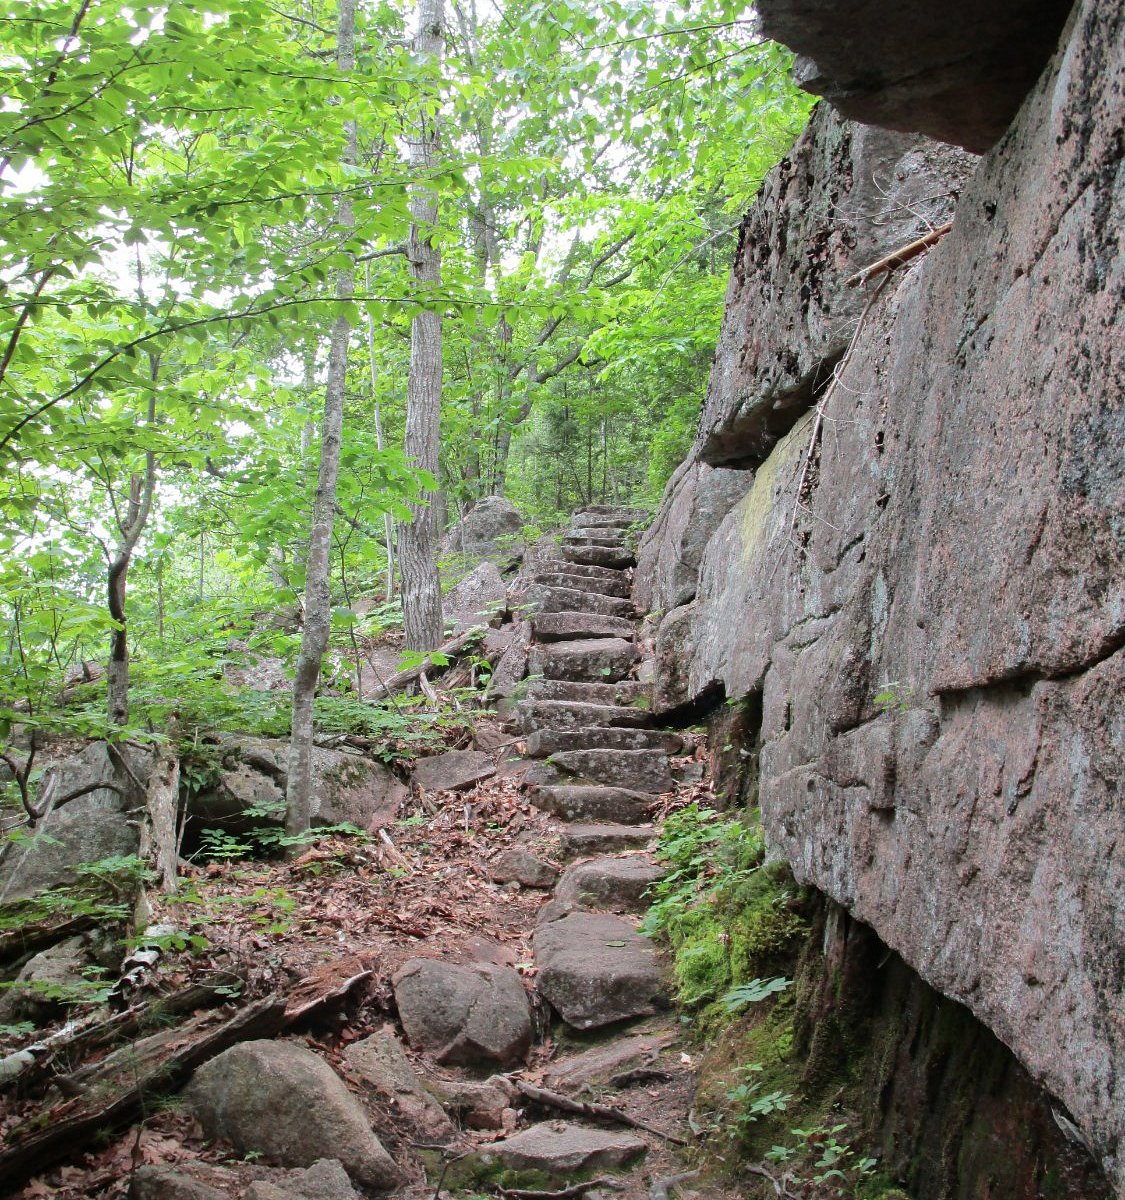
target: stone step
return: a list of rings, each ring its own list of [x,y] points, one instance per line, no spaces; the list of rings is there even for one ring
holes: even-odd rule
[[[592,783],[650,793],[654,795],[670,791],[674,788],[674,780],[670,772],[667,754],[657,750],[587,749],[556,752],[551,756],[550,763],[564,773]]]
[[[631,593],[631,582],[623,573],[618,572],[612,577],[585,578],[565,571],[540,571],[535,572],[532,578],[532,583],[554,588],[566,588],[581,592],[628,599]]]
[[[623,705],[643,708],[647,711],[651,693],[651,684],[633,680],[624,680],[611,684],[539,679],[528,681],[526,694],[528,699],[540,699],[546,701],[563,701],[587,704],[606,705]]]
[[[536,565],[536,569],[545,572],[562,572],[588,579],[599,578],[621,579],[628,578],[628,573],[620,569],[573,563],[560,558],[549,558],[539,561]]]
[[[623,851],[648,848],[657,834],[653,825],[626,825],[607,823],[562,824],[559,829],[561,858],[571,859],[594,854],[607,854]]]
[[[625,530],[620,530],[609,527],[572,527],[564,536],[563,541],[575,544],[580,543],[598,545],[622,546],[632,541],[632,535]]]
[[[599,1171],[624,1168],[644,1156],[648,1148],[646,1142],[632,1132],[602,1129],[558,1121],[531,1126],[500,1141],[494,1141],[481,1152],[482,1164],[484,1156],[513,1172],[533,1172],[553,1183],[560,1183],[577,1177],[586,1178]]]
[[[540,729],[531,734],[526,743],[526,754],[535,759],[568,751],[591,750],[658,751],[668,755],[682,754],[685,748],[685,739],[678,734],[640,728],[605,727],[593,726],[572,730]]]
[[[588,517],[611,519],[617,521],[627,522],[631,524],[649,518],[645,510],[623,506],[601,505],[590,505],[573,515],[572,520],[575,524]]]
[[[674,1028],[660,1027],[630,1036],[597,1043],[589,1049],[553,1060],[544,1071],[544,1083],[549,1089],[569,1095],[592,1092],[601,1087],[615,1087],[653,1065],[663,1053],[675,1045],[680,1036]]]
[[[544,784],[535,788],[531,795],[532,803],[541,810],[549,812],[567,821],[584,822],[603,820],[621,824],[642,824],[653,801],[653,794],[616,787],[567,784]]]
[[[656,949],[651,940],[638,934],[631,924],[617,917],[599,913],[576,913],[537,928],[533,940],[537,990],[569,1026],[581,1030],[601,1028],[629,1018],[650,1015],[665,1003],[666,989]]]
[[[635,566],[636,559],[629,549],[606,546],[580,545],[572,546],[564,543],[560,549],[562,557],[574,563],[588,565],[598,565],[608,567],[623,568]]]
[[[547,614],[539,614],[531,618],[532,634],[536,641],[543,642],[612,638],[631,639],[635,631],[632,623],[622,618],[582,612],[562,612]]]
[[[586,612],[632,620],[636,612],[631,600],[570,588],[552,587],[534,583],[527,588],[524,601],[529,613],[576,612]]]
[[[566,869],[557,883],[553,905],[558,919],[570,910],[591,909],[621,913],[644,913],[651,903],[649,889],[666,875],[666,870],[643,853],[619,857],[605,856],[574,864]]]
[[[549,643],[543,646],[533,646],[529,656],[529,673],[551,679],[612,682],[625,678],[640,656],[635,643],[624,639],[614,638]]]
[[[540,729],[578,729],[594,726],[619,726],[640,727],[649,723],[651,716],[647,710],[623,705],[603,705],[572,701],[539,699],[535,698],[519,703],[516,711],[524,731],[529,734]]]

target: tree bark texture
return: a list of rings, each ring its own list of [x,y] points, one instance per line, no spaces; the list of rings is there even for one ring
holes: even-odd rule
[[[437,538],[436,507],[432,503],[411,505],[411,520],[403,524],[399,537],[399,559],[406,647],[412,650],[432,650],[441,643],[443,631],[440,585],[436,561]],[[437,478],[439,462],[440,410],[442,383],[442,315],[434,306],[416,315],[411,325],[411,353],[407,394],[407,413],[404,445],[407,461]],[[432,238],[438,215],[438,197],[424,179],[437,164],[439,149],[439,125],[437,114],[423,108],[411,150],[411,166],[418,180],[411,189],[410,205],[412,221],[408,253],[411,273],[419,285],[420,300],[434,305],[432,295],[441,285],[441,255]],[[420,58],[441,62],[444,45],[444,0],[419,0],[414,50]]]
[[[294,681],[286,798],[286,829],[289,834],[305,833],[311,825],[312,793],[313,707],[323,656],[328,646],[331,618],[331,603],[329,579],[351,324],[343,311],[332,325],[320,443],[320,455],[306,566],[305,616]],[[354,69],[355,0],[338,0],[337,64],[343,73]],[[344,302],[354,295],[354,265],[340,269],[336,281],[336,298]],[[342,196],[338,201],[336,222],[345,235],[355,226],[351,202]],[[344,162],[354,164],[357,158],[357,134],[355,122],[347,122]]]

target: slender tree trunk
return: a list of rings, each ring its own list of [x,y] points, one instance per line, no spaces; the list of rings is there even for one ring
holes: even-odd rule
[[[117,512],[119,537],[108,565],[107,580],[107,599],[109,614],[116,624],[110,638],[110,651],[107,666],[107,701],[109,723],[118,726],[127,725],[129,709],[129,658],[126,601],[127,578],[132,556],[150,514],[155,487],[156,461],[154,452],[150,450],[145,453],[145,468],[143,474],[136,473],[131,476],[127,505],[124,514]],[[159,373],[159,359],[154,355],[150,359],[150,378],[152,385],[147,411],[148,425],[153,425],[156,415],[156,385]]]
[[[443,631],[440,586],[436,562],[436,505],[411,505],[411,520],[403,525],[398,539],[406,647],[412,650],[431,650],[441,644]],[[408,382],[405,451],[409,463],[437,477],[439,463],[440,407],[442,384],[442,316],[432,307],[414,317],[411,328],[411,355]],[[438,218],[437,194],[425,181],[414,184],[411,194],[410,269],[424,301],[441,284],[441,256],[431,237]],[[444,0],[418,0],[418,18],[413,50],[421,58],[440,62],[444,45]],[[411,163],[415,173],[423,176],[431,172],[438,160],[439,130],[437,116],[422,114],[411,150]]]
[[[286,827],[289,834],[305,833],[311,824],[311,769],[313,738],[313,707],[323,656],[329,641],[331,614],[329,575],[351,325],[342,312],[332,325],[320,443],[320,456],[306,567],[305,617],[294,682],[286,802]],[[343,73],[354,69],[355,0],[338,0],[337,64]],[[336,280],[336,299],[347,300],[354,295],[354,266],[341,267]],[[337,209],[337,225],[347,233],[355,224],[350,201],[341,196]],[[355,122],[347,122],[344,162],[354,164],[357,158],[357,139]]]
[[[375,343],[373,316],[368,311],[367,318],[367,336],[369,364],[377,448],[381,453],[385,447],[380,401],[378,397],[378,374]],[[394,598],[395,586],[394,520],[389,512],[384,512],[384,541],[386,557],[386,569],[385,600],[389,602]],[[365,288],[370,293],[370,266],[365,264]]]

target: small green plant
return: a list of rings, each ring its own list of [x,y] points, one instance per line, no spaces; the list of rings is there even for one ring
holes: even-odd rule
[[[757,978],[728,990],[721,998],[721,1002],[727,1013],[734,1013],[751,1004],[757,1003],[771,996],[784,991],[791,986],[792,980],[782,977],[776,977],[764,980]]]
[[[874,705],[884,712],[904,712],[909,710],[914,692],[912,687],[899,681],[890,681],[882,685],[874,697]]]
[[[789,1163],[800,1159],[808,1162],[813,1183],[822,1186],[831,1185],[835,1187],[835,1195],[844,1196],[864,1178],[873,1174],[877,1165],[876,1158],[857,1154],[853,1147],[838,1138],[848,1126],[841,1123],[830,1126],[821,1124],[806,1128],[794,1128],[790,1132],[798,1141],[791,1145],[776,1144],[764,1155],[768,1160],[779,1163]]]
[[[731,1115],[728,1137],[735,1138],[744,1136],[750,1127],[762,1118],[786,1110],[794,1098],[792,1094],[779,1089],[762,1093],[762,1082],[749,1077],[762,1073],[763,1067],[761,1063],[752,1063],[738,1069],[738,1073],[748,1078],[726,1092],[726,1098],[734,1110]]]

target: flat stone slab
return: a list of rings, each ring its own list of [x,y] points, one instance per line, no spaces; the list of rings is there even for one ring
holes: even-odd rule
[[[530,1004],[519,976],[513,969],[488,963],[476,963],[464,966],[431,959],[412,959],[392,977],[396,1005],[410,1044],[432,1055],[441,1064],[469,1064],[491,1062],[512,1065],[521,1061],[530,1047],[532,1038]]]
[[[647,1145],[642,1139],[630,1133],[598,1129],[560,1121],[554,1121],[534,1126],[507,1139],[492,1144],[486,1153],[494,1156],[508,1169],[541,1171],[555,1177],[566,1177],[600,1169],[622,1168],[646,1154]]]
[[[607,578],[616,580],[629,578],[628,573],[620,569],[587,564],[578,564],[559,558],[546,558],[539,561],[536,565],[536,569],[545,572],[561,572],[586,579]]]
[[[654,1014],[665,999],[665,986],[657,953],[652,941],[639,935],[629,923],[615,916],[599,913],[576,913],[538,928],[533,937],[537,989],[567,1024],[581,1030],[600,1028],[625,1019]]]
[[[456,790],[468,787],[495,774],[496,768],[491,755],[478,751],[451,751],[445,753],[417,760],[412,775],[412,783],[427,790]]]
[[[573,1094],[586,1088],[613,1085],[614,1079],[628,1072],[643,1068],[654,1063],[662,1052],[678,1040],[674,1030],[665,1029],[613,1040],[577,1054],[561,1058],[550,1064],[544,1075],[544,1084],[549,1088],[565,1094]]]
[[[536,807],[570,821],[606,820],[622,824],[641,823],[647,815],[648,807],[653,803],[653,795],[623,788],[586,785],[546,784],[537,787],[530,798]]]
[[[523,728],[528,734],[542,728],[565,729],[577,729],[592,726],[644,726],[651,720],[648,710],[627,706],[583,703],[563,700],[537,700],[520,703],[516,709]]]
[[[646,849],[656,836],[655,826],[649,825],[629,825],[609,823],[579,823],[563,825],[560,829],[560,854],[565,859],[637,849]]]
[[[533,577],[533,582],[547,587],[572,589],[580,592],[593,593],[627,599],[631,593],[631,581],[621,572],[612,572],[604,576],[588,578],[575,574],[573,569],[575,564],[562,563],[562,569],[548,572],[543,570],[537,571]],[[572,568],[569,572],[566,567]]]
[[[630,549],[607,546],[585,545],[572,545],[565,542],[559,550],[563,558],[576,563],[621,568],[634,566],[636,561],[633,553]]]
[[[532,757],[543,757],[571,750],[642,750],[657,751],[666,755],[684,753],[685,740],[678,734],[639,728],[591,726],[573,730],[539,729],[528,738],[526,753]]]
[[[638,854],[624,857],[602,857],[575,864],[564,872],[555,891],[556,900],[567,906],[623,913],[642,913],[649,907],[651,900],[647,893],[650,887],[664,877],[666,871],[646,855]]]
[[[667,755],[659,750],[588,749],[557,752],[551,756],[550,763],[563,772],[589,782],[654,794],[671,791],[675,785],[669,766]]]
[[[570,612],[539,614],[532,618],[533,635],[538,642],[547,642],[609,638],[630,639],[634,632],[633,623],[622,618],[590,613]]]
[[[626,539],[623,531],[605,528],[601,531],[592,533],[587,529],[572,529],[562,540],[559,547],[563,550],[570,548],[587,546],[618,548],[624,546]]]
[[[526,590],[524,601],[528,614],[570,611],[597,613],[632,620],[636,612],[635,607],[629,599],[603,595],[597,592],[569,587],[550,587],[534,582]]]
[[[544,647],[533,647],[529,661],[529,669],[532,674],[539,674],[546,678],[573,680],[614,682],[625,677],[639,658],[638,649],[632,641],[618,638],[550,643]]]
[[[527,699],[554,700],[604,705],[633,706],[648,712],[652,693],[652,684],[631,680],[622,680],[612,684],[557,680],[534,679],[527,683]]]

